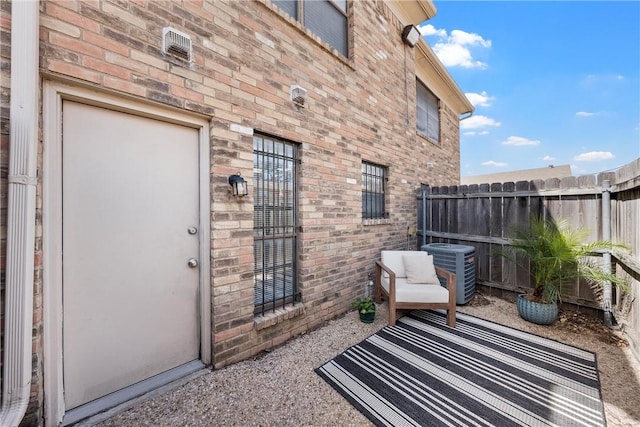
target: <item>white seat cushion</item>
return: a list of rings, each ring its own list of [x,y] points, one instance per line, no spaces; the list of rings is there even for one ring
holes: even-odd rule
[[[449,303],[449,293],[448,289],[443,287],[439,284],[415,284],[407,283],[406,278],[396,278],[396,302],[427,303]],[[389,291],[389,279],[383,277],[381,280],[381,284],[388,293]]]
[[[427,303],[449,303],[449,291],[445,288],[439,285],[429,284],[414,284],[402,283],[399,287],[396,283],[396,302]]]

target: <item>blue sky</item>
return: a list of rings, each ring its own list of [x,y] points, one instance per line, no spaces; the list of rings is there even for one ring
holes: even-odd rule
[[[468,176],[569,164],[576,176],[611,170],[640,158],[640,1],[436,1],[437,15],[419,26],[427,41],[475,108],[474,116],[461,122],[461,176]]]

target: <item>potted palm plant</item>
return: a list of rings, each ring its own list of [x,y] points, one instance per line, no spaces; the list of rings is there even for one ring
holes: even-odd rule
[[[513,238],[509,239],[509,246],[503,256],[519,265],[529,269],[533,282],[533,292],[529,294],[520,294],[517,298],[518,312],[523,319],[539,324],[551,324],[556,320],[558,313],[558,304],[562,301],[567,285],[581,279],[588,281],[597,293],[606,281],[626,289],[626,282],[618,276],[604,270],[588,257],[596,252],[624,248],[625,246],[606,241],[598,241],[583,243],[588,234],[585,230],[572,228],[566,220],[555,221],[533,216],[528,227],[516,228],[513,232]]]
[[[363,298],[358,298],[352,303],[352,307],[356,308],[358,310],[360,319],[363,323],[373,323],[375,316],[376,306],[374,302],[371,297],[361,297]]]

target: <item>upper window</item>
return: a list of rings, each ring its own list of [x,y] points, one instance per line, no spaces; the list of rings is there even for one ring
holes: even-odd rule
[[[366,162],[362,162],[362,219],[375,219],[386,218],[385,205],[386,169],[385,167]]]
[[[416,80],[417,96],[417,131],[435,142],[440,142],[440,128],[439,105],[439,101],[433,93],[427,89],[427,87],[418,80]]]
[[[348,58],[348,33],[347,0],[272,0],[272,2],[311,31],[320,37],[324,41],[333,47],[344,56]]]

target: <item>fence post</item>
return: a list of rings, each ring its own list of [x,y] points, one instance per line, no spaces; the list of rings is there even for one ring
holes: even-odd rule
[[[422,227],[421,233],[422,241],[421,246],[426,244],[427,232],[427,224],[428,216],[427,211],[428,205],[427,201],[428,197],[428,189],[423,187],[421,190],[422,214]]]
[[[610,180],[602,180],[602,234],[603,240],[607,241],[611,240],[611,212],[610,189]],[[612,325],[612,284],[607,280],[603,285],[603,299],[604,319],[605,325],[610,326]],[[607,274],[611,272],[611,253],[607,251],[603,255],[604,270]]]

